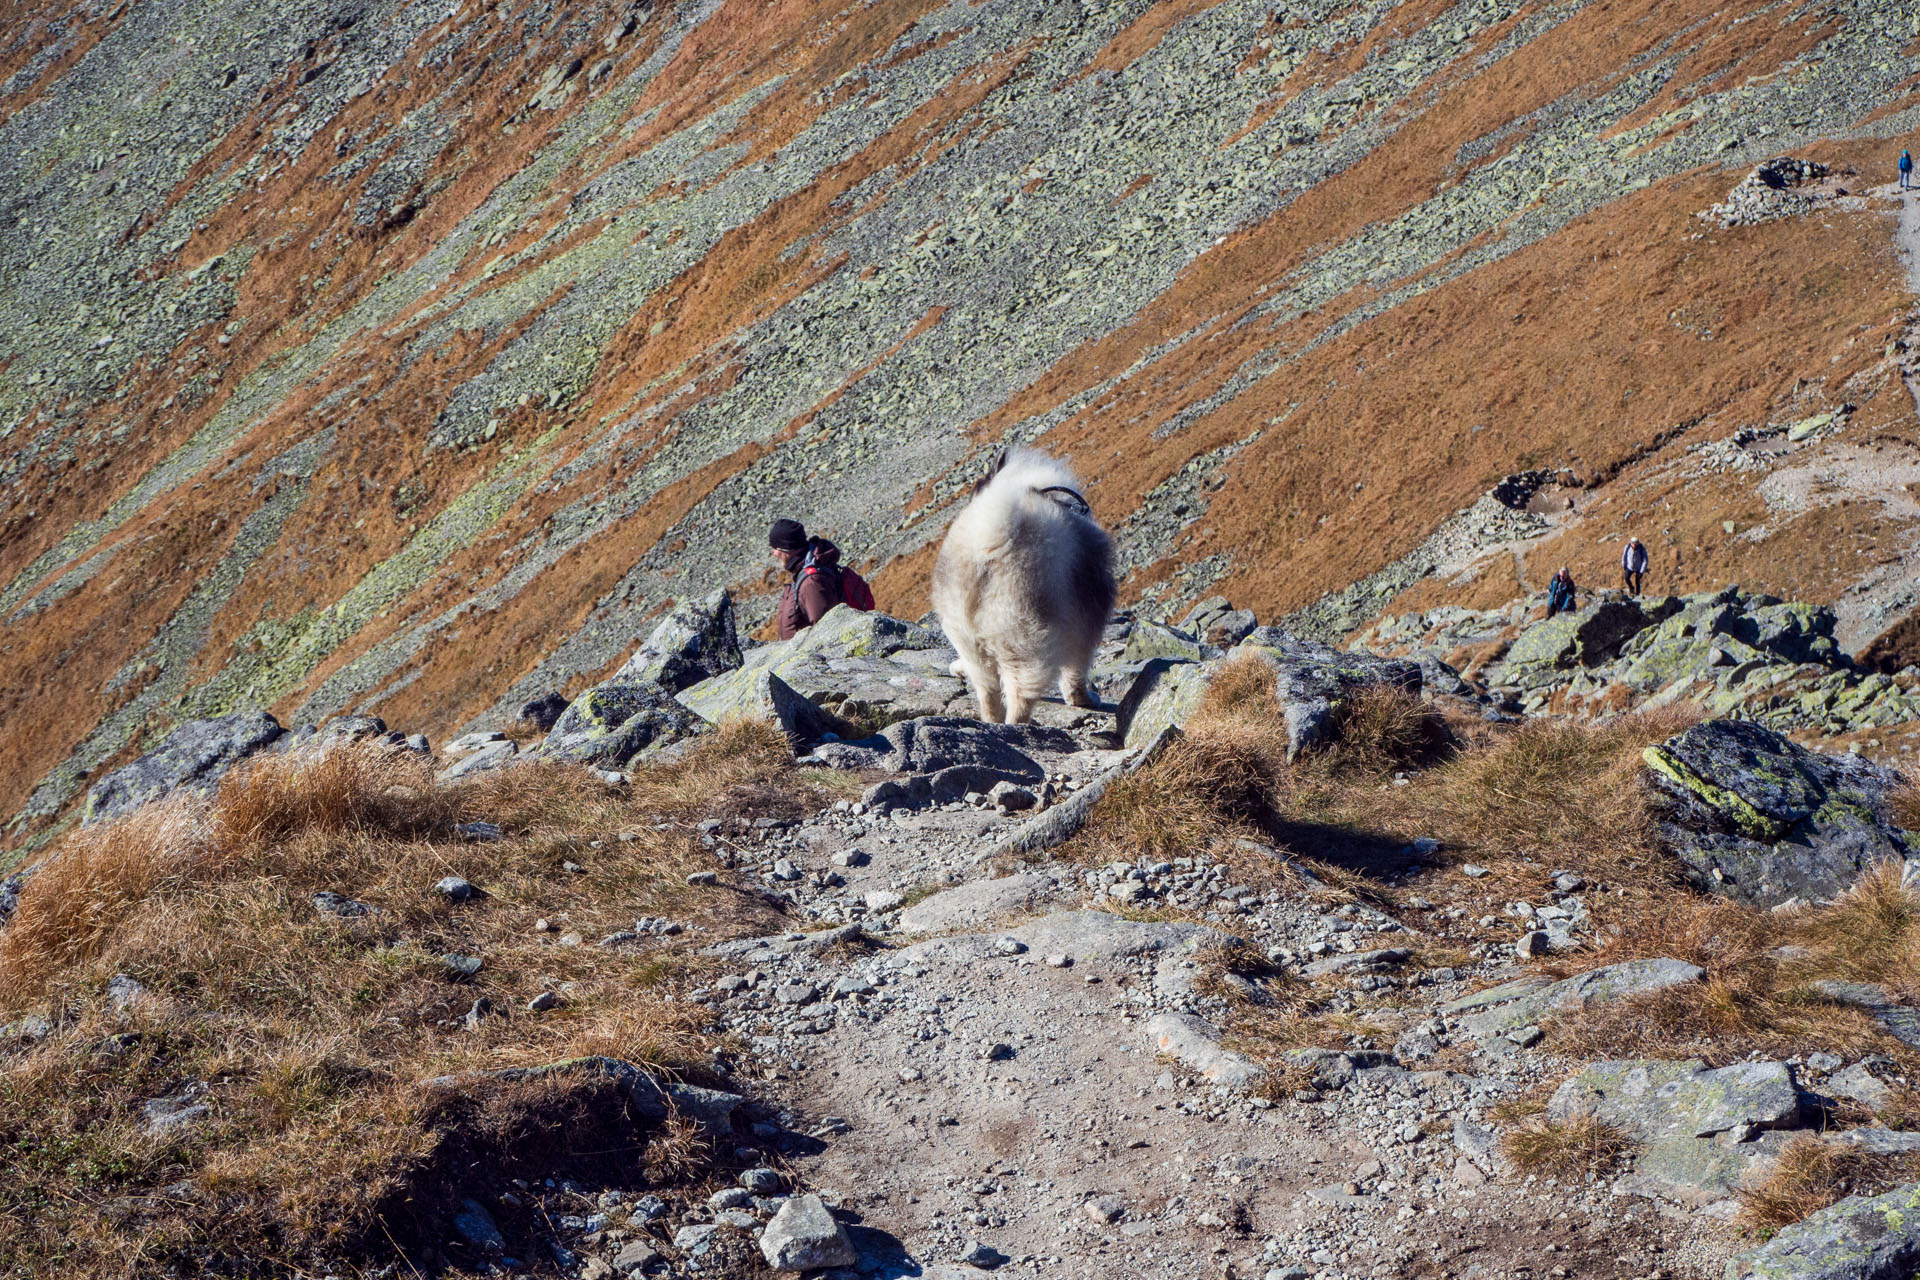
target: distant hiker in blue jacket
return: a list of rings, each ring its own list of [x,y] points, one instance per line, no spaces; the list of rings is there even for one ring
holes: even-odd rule
[[[1572,612],[1576,607],[1576,587],[1568,568],[1563,566],[1553,576],[1549,583],[1547,599],[1547,616],[1550,618],[1561,612]]]
[[[1911,188],[1911,176],[1913,168],[1913,161],[1909,151],[1903,149],[1898,160],[1899,186],[1902,191]]]

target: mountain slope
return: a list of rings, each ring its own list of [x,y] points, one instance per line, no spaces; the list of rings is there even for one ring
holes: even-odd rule
[[[0,50],[0,647],[12,678],[0,690],[0,805],[28,836],[71,805],[86,777],[180,718],[258,704],[299,719],[356,707],[439,734],[613,665],[667,600],[726,584],[765,596],[764,524],[784,512],[837,536],[876,578],[883,607],[918,614],[932,545],[978,451],[1013,436],[1072,454],[1122,543],[1132,597],[1167,606],[1218,586],[1264,612],[1301,608],[1407,553],[1504,473],[1563,466],[1598,485],[1578,549],[1602,572],[1605,536],[1678,494],[1687,513],[1678,588],[1734,574],[1830,601],[1879,564],[1839,549],[1864,526],[1897,543],[1904,512],[1839,504],[1772,543],[1714,539],[1760,481],[1656,479],[1691,447],[1847,404],[1846,446],[1907,449],[1915,421],[1899,368],[1908,295],[1889,201],[1858,198],[1914,115],[1913,18],[1874,4],[1288,4],[878,3],[835,10],[785,0],[648,6],[135,0],[120,4],[22,3]],[[1836,169],[1799,215],[1730,228],[1699,219],[1755,162],[1791,150]]]

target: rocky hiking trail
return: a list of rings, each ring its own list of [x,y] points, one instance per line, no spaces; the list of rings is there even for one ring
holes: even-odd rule
[[[470,734],[439,749],[366,716],[285,732],[267,716],[200,722],[93,789],[77,842],[5,881],[0,966],[43,922],[94,836],[123,844],[199,789],[213,830],[265,832],[260,784],[366,760],[418,771],[347,834],[385,824],[412,844],[290,857],[291,898],[268,898],[244,948],[421,975],[419,987],[341,989],[349,1005],[385,1001],[362,1055],[415,1035],[423,1052],[385,1068],[404,1096],[428,1098],[439,1155],[398,1182],[415,1207],[374,1217],[390,1234],[274,1273],[672,1276],[981,1277],[1809,1277],[1880,1280],[1920,1266],[1920,1225],[1898,1198],[1920,1194],[1915,995],[1903,779],[1859,755],[1812,751],[1760,722],[1660,711],[1580,723],[1518,702],[1496,677],[1531,660],[1546,685],[1612,661],[1710,681],[1721,645],[1860,678],[1832,648],[1830,613],[1739,597],[1598,604],[1556,624],[1517,618],[1508,664],[1457,671],[1429,647],[1387,657],[1301,641],[1215,599],[1176,626],[1117,619],[1093,673],[1099,710],[1044,703],[1030,726],[976,722],[933,626],[841,609],[787,645],[742,642],[725,593],[681,605],[615,676],[578,696],[529,703],[530,732]],[[0,1030],[0,1068],[24,1086],[77,1053],[132,1114],[101,1119],[166,1174],[109,1184],[106,1238],[234,1213],[244,1181],[201,1167],[275,1075],[189,1054],[226,960],[160,965],[136,904],[102,954]],[[1870,723],[1898,689],[1831,710]],[[539,825],[556,786],[572,797],[563,830]]]

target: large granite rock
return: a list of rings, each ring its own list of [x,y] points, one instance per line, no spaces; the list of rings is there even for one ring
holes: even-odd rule
[[[115,818],[182,788],[209,794],[230,767],[251,755],[279,744],[288,733],[271,714],[256,710],[210,719],[187,721],[175,728],[156,750],[109,774],[88,791],[82,814],[83,824]]]
[[[734,606],[729,592],[723,589],[701,599],[681,602],[653,631],[637,652],[617,672],[612,683],[657,685],[673,693],[741,667],[745,662],[737,634]]]
[[[1560,1086],[1549,1101],[1548,1115],[1558,1121],[1589,1114],[1626,1132],[1638,1145],[1632,1173],[1619,1181],[1618,1189],[1694,1208],[1732,1212],[1734,1193],[1756,1166],[1775,1159],[1802,1115],[1802,1099],[1787,1065],[1779,1062],[1744,1062],[1710,1070],[1698,1061],[1623,1060],[1592,1063]]]
[[[1706,890],[1767,907],[1791,898],[1826,899],[1846,890],[1865,870],[1881,862],[1909,856],[1909,836],[1893,824],[1887,798],[1900,782],[1895,773],[1858,757],[1817,754],[1754,722],[1718,720],[1698,724],[1643,752],[1650,777],[1671,803],[1661,825],[1662,836],[1680,858],[1690,879]]]
[[[1576,666],[1595,667],[1618,656],[1623,645],[1652,623],[1682,608],[1679,601],[1670,597],[1644,602],[1632,599],[1598,599],[1579,609],[1541,622],[1525,630],[1509,649],[1505,660],[1509,666],[1567,668]]]
[[[629,683],[616,680],[593,688],[573,701],[562,713],[540,748],[541,756],[617,768],[645,752],[690,738],[708,728],[706,722],[682,705],[661,684]]]
[[[729,717],[766,715],[768,675],[820,710],[824,731],[851,738],[865,737],[898,720],[968,711],[964,683],[949,671],[956,654],[928,629],[876,612],[861,612],[838,606],[791,641],[757,647],[747,652],[740,668],[689,686],[677,695],[682,704],[714,724]]]
[[[1764,1244],[1729,1261],[1726,1271],[1727,1280],[1907,1280],[1920,1273],[1920,1182],[1876,1196],[1851,1196],[1782,1230]]]
[[[1381,658],[1337,649],[1262,626],[1227,653],[1224,662],[1248,656],[1267,662],[1273,669],[1275,691],[1287,725],[1289,758],[1331,741],[1336,734],[1338,711],[1356,690],[1367,686],[1388,685],[1418,694],[1423,684],[1419,661]],[[1196,711],[1221,661],[1186,662],[1168,656],[1148,660],[1121,701],[1117,725],[1127,747],[1145,746],[1167,727],[1182,724]]]

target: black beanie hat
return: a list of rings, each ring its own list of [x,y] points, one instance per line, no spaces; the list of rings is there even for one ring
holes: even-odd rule
[[[768,544],[770,548],[791,552],[803,550],[809,545],[807,535],[802,523],[791,519],[782,518],[775,521],[770,530]]]

